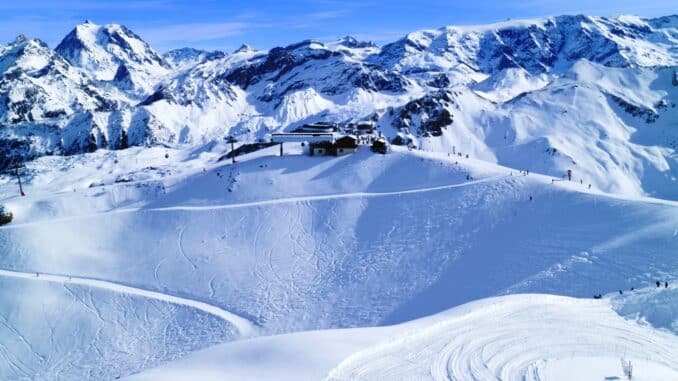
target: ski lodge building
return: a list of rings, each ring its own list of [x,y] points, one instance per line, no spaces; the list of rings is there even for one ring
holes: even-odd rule
[[[356,152],[358,148],[358,138],[352,135],[348,135],[337,137],[336,133],[330,133],[326,132],[320,133],[310,133],[294,132],[292,133],[276,133],[271,135],[271,143],[281,144],[281,156],[283,152],[283,144],[293,142],[305,144],[309,143],[309,154],[312,156],[324,156],[329,155],[342,156]]]

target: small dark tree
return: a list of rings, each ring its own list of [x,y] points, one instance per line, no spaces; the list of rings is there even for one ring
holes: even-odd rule
[[[127,133],[126,131],[121,129],[121,136],[119,146],[120,149],[126,149],[129,147],[128,142],[128,138]]]
[[[3,225],[10,223],[13,219],[13,214],[7,210],[6,209],[3,205],[0,205],[0,226]]]

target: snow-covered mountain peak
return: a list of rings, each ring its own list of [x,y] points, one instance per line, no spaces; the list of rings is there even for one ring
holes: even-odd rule
[[[13,42],[13,44],[18,44],[26,41],[29,39],[23,34],[19,34],[15,39]]]
[[[137,95],[142,95],[151,91],[158,79],[169,74],[171,70],[171,65],[151,47],[136,34],[124,26],[117,24],[99,25],[89,22],[75,27],[61,42],[55,50],[72,64],[91,73],[94,78],[100,81],[112,81],[122,64],[130,72],[134,86],[133,91]]]
[[[648,20],[648,22],[656,28],[678,28],[678,13],[673,15],[665,16]]]
[[[172,50],[164,54],[163,58],[176,70],[182,71],[204,62],[224,58],[227,54],[221,51],[208,51],[186,47],[183,48]]]
[[[256,51],[257,50],[247,44],[242,44],[239,48],[233,51],[233,54],[243,53]]]
[[[70,70],[68,63],[60,56],[50,49],[46,43],[38,39],[30,39],[23,35],[19,35],[13,42],[0,48],[0,73],[4,73],[8,71],[31,72],[46,69],[47,66],[53,66],[59,69],[62,74]]]
[[[109,113],[122,108],[122,103],[113,96],[98,88],[83,71],[75,67],[41,41],[37,39],[19,38],[12,43],[0,48],[0,122],[4,127],[0,132],[0,157],[29,158],[47,153],[75,153],[94,150],[98,147],[108,146],[108,141],[113,141],[112,147],[118,147],[115,136],[119,137],[119,128],[106,126]]]
[[[367,56],[378,54],[380,49],[377,45],[370,41],[362,41],[350,36],[345,36],[335,41],[325,44],[325,47],[333,51],[338,51],[349,57],[359,60],[364,60]]]
[[[374,43],[370,41],[361,41],[352,36],[346,36],[339,39],[335,42],[336,45],[340,45],[349,48],[364,48],[377,47]]]
[[[60,128],[67,116],[81,115],[81,118],[97,122],[76,124],[85,128],[72,128],[80,137],[81,151],[97,146],[122,147],[122,131],[131,131],[127,144],[193,144],[228,134],[240,134],[242,140],[263,138],[272,131],[291,130],[301,124],[323,120],[342,123],[377,115],[379,128],[389,139],[404,133],[428,148],[446,152],[460,146],[478,158],[558,174],[573,162],[592,164],[585,169],[590,176],[601,176],[605,169],[634,161],[635,169],[614,181],[599,181],[599,187],[633,194],[659,189],[645,184],[662,184],[674,175],[666,170],[675,166],[674,152],[677,139],[670,121],[675,120],[674,95],[678,78],[673,67],[678,62],[676,16],[649,20],[625,15],[616,19],[581,15],[505,21],[488,25],[448,26],[416,31],[380,48],[350,36],[329,43],[307,40],[262,52],[245,45],[231,54],[186,48],[169,52],[161,57],[124,25],[78,25],[56,49],[64,59],[39,41],[21,41],[0,47],[0,70],[9,72],[5,89],[14,89],[5,117],[11,123],[47,122]],[[611,155],[587,145],[592,133],[610,140]],[[35,152],[74,152],[77,148],[51,151],[40,148],[45,145],[23,141]],[[598,112],[583,115],[576,112],[585,105],[596,105]],[[35,105],[56,98],[47,111]],[[608,163],[603,171],[586,158]],[[535,156],[529,152],[550,152],[550,157]],[[581,144],[562,143],[581,139]],[[648,182],[641,177],[657,176]]]
[[[372,57],[373,61],[407,72],[427,70],[449,70],[460,65],[464,65],[485,73],[494,73],[510,67],[522,67],[532,74],[566,71],[576,60],[583,59],[614,67],[641,66],[651,67],[677,65],[678,55],[675,46],[678,40],[670,17],[662,21],[649,21],[638,17],[626,16],[611,18],[576,15],[566,15],[541,19],[519,20],[509,20],[488,25],[450,26],[413,32],[393,43],[385,45],[378,57]]]

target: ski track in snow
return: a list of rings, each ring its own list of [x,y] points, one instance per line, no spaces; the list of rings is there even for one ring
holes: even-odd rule
[[[398,336],[387,342],[351,355],[330,372],[325,381],[368,379],[373,380],[542,380],[547,379],[554,366],[569,361],[574,365],[581,360],[594,368],[597,364],[629,362],[651,363],[678,375],[678,360],[675,356],[675,340],[671,334],[659,331],[651,332],[645,327],[619,317],[607,305],[607,301],[578,300],[542,295],[520,295],[500,300],[460,316],[445,317],[436,323]],[[620,365],[615,374],[608,374],[610,380],[624,374]],[[530,303],[531,299],[548,301],[540,306]]]
[[[50,222],[63,222],[94,217],[102,215],[118,214],[140,212],[194,211],[204,211],[245,208],[261,206],[285,204],[312,201],[320,201],[341,199],[386,197],[431,192],[468,186],[498,181],[512,177],[508,175],[490,177],[483,179],[439,186],[396,191],[376,192],[356,192],[335,194],[304,196],[256,201],[230,204],[201,205],[191,206],[180,206],[149,208],[123,208],[106,212],[72,216],[24,223],[11,224],[0,227],[0,229],[14,229],[29,226],[37,225]]]
[[[57,283],[81,285],[121,293],[133,295],[184,306],[190,307],[218,317],[232,324],[239,332],[242,338],[254,336],[256,329],[254,324],[248,320],[233,313],[207,303],[154,291],[137,288],[103,280],[73,276],[42,273],[29,273],[4,269],[0,269],[0,276],[7,277]]]

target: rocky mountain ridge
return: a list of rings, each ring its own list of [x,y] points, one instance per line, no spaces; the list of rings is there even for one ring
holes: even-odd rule
[[[598,184],[610,191],[655,192],[643,186],[643,176],[664,176],[669,183],[677,177],[675,143],[678,136],[675,114],[678,52],[678,15],[649,20],[627,15],[614,18],[568,15],[534,20],[519,20],[479,26],[452,26],[414,32],[382,47],[350,37],[327,43],[309,40],[261,52],[246,45],[230,54],[186,48],[161,55],[125,26],[114,24],[102,26],[87,22],[74,28],[53,51],[44,43],[22,37],[0,48],[1,95],[0,122],[0,151],[5,157],[1,164],[48,154],[73,154],[101,148],[117,149],[141,144],[200,145],[233,133],[243,140],[265,139],[270,132],[292,129],[305,122],[324,121],[347,123],[366,119],[377,120],[377,128],[389,137],[403,136],[426,149],[445,151],[462,150],[487,160],[556,174],[579,162],[588,166],[579,170],[589,177],[602,177],[610,169],[622,171],[620,179]],[[598,107],[584,116],[571,106],[580,102]],[[570,142],[584,141],[584,149]],[[599,142],[589,139],[592,132]]]

